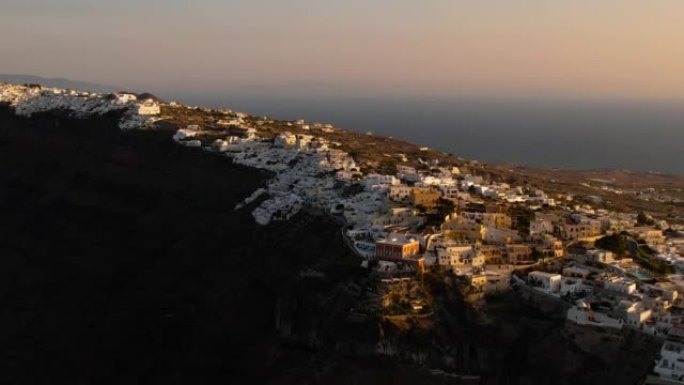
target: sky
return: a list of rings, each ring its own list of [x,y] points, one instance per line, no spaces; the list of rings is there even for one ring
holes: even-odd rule
[[[92,0],[2,0],[0,7],[0,73],[60,77],[164,93],[183,92],[193,93],[238,90],[293,93],[299,92],[442,95],[546,96],[613,98],[684,99],[684,0],[584,0],[562,1],[538,0],[342,0],[187,0],[104,1]]]

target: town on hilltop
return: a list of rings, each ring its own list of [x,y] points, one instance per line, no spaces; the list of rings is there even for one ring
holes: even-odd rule
[[[411,153],[392,153],[379,146],[373,159],[362,158],[344,142],[344,131],[329,124],[274,120],[226,110],[210,110],[142,98],[126,93],[104,95],[26,85],[0,84],[0,102],[10,104],[18,115],[26,116],[57,110],[77,116],[120,113],[120,129],[174,128],[173,140],[184,146],[193,147],[231,158],[234,164],[269,171],[272,175],[269,181],[233,209],[248,210],[259,225],[290,219],[302,210],[324,212],[339,219],[345,244],[377,278],[376,301],[370,301],[355,311],[380,312],[394,316],[431,314],[430,296],[421,289],[421,275],[430,270],[453,279],[470,302],[481,303],[488,295],[512,290],[519,295],[557,302],[566,310],[566,321],[588,328],[615,329],[629,328],[662,340],[660,359],[654,364],[654,374],[664,380],[684,382],[684,226],[641,212],[620,212],[575,199],[573,192],[552,193],[524,184],[516,185],[495,180],[479,170],[476,163],[456,159],[421,146]]]

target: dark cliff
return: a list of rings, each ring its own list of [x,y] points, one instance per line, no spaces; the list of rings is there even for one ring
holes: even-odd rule
[[[338,226],[329,219],[302,213],[291,222],[262,228],[255,225],[248,209],[234,212],[234,205],[255,190],[267,176],[255,170],[233,166],[229,159],[173,144],[168,132],[121,132],[116,126],[116,116],[85,120],[68,119],[55,114],[20,119],[4,106],[0,112],[0,295],[3,304],[0,319],[1,362],[0,383],[159,383],[268,382],[283,369],[263,370],[276,362],[281,323],[295,336],[300,325],[294,315],[278,314],[283,307],[300,312],[311,331],[318,327],[309,323],[330,323],[327,305],[318,304],[316,294],[297,299],[313,284],[322,295],[336,288],[340,280],[355,276],[357,261],[348,258],[341,244]],[[300,269],[316,267],[333,271],[321,282],[298,280]]]

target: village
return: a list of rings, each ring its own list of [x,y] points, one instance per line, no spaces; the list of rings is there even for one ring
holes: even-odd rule
[[[155,122],[159,121],[160,107],[158,102],[150,98],[139,98],[135,94],[125,92],[106,94],[55,88],[43,87],[39,85],[17,85],[0,82],[0,103],[6,103],[13,107],[16,115],[30,117],[35,114],[57,111],[64,112],[75,118],[121,112],[122,116],[119,121],[119,128],[123,130],[150,128]]]
[[[643,213],[622,213],[575,203],[572,194],[550,196],[542,190],[491,182],[482,177],[468,173],[453,165],[446,166],[420,159],[421,168],[402,164],[400,154],[394,175],[373,171],[364,173],[353,157],[322,137],[314,135],[316,131],[335,130],[330,126],[299,121],[288,123],[309,133],[297,134],[287,131],[270,138],[259,138],[259,125],[251,126],[239,119],[235,123],[244,128],[244,135],[217,139],[206,145],[200,140],[202,130],[196,126],[179,130],[175,138],[180,143],[222,153],[242,165],[268,170],[275,174],[272,180],[235,209],[240,209],[264,197],[252,213],[256,222],[264,225],[273,220],[286,220],[307,207],[325,211],[343,220],[346,244],[360,259],[363,267],[373,270],[378,280],[378,289],[369,305],[371,310],[389,315],[426,314],[430,311],[429,300],[420,287],[420,275],[427,271],[446,272],[457,279],[467,297],[477,302],[489,294],[510,290],[527,290],[562,302],[567,306],[566,320],[581,326],[612,329],[630,328],[664,340],[660,360],[655,364],[654,372],[665,380],[683,381],[684,372],[684,311],[684,233],[681,226],[653,218]]]
[[[176,130],[172,138],[181,145],[198,148],[231,158],[234,164],[270,171],[272,179],[232,209],[249,210],[259,225],[288,220],[302,210],[315,210],[339,218],[346,246],[359,257],[359,263],[377,277],[378,287],[367,307],[370,311],[394,315],[418,315],[430,312],[430,301],[421,288],[421,275],[428,271],[452,276],[470,302],[486,301],[486,296],[507,291],[531,293],[565,304],[567,321],[588,328],[615,329],[630,328],[663,340],[660,358],[654,365],[654,373],[664,381],[684,382],[684,227],[640,212],[617,212],[580,200],[571,193],[551,195],[534,186],[503,183],[478,174],[478,167],[445,163],[426,155],[409,159],[406,154],[382,154],[386,161],[366,165],[342,149],[342,143],[325,138],[338,129],[329,124],[309,123],[302,120],[276,123],[285,129],[269,130],[274,121],[225,110],[212,129],[201,124],[188,124]],[[11,104],[19,116],[55,110],[68,110],[75,114],[102,114],[121,111],[120,129],[148,129],[175,110],[194,109],[174,103],[167,105],[126,93],[103,95],[27,86],[0,85],[0,101]]]

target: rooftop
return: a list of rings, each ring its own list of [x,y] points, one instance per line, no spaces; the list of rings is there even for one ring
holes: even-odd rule
[[[416,242],[419,242],[415,238],[407,236],[403,234],[390,234],[389,238],[384,239],[380,239],[376,242],[379,243],[393,245],[404,245]]]
[[[542,277],[551,278],[560,277],[560,275],[555,273],[551,273],[540,271],[534,271],[529,274],[537,277]]]

